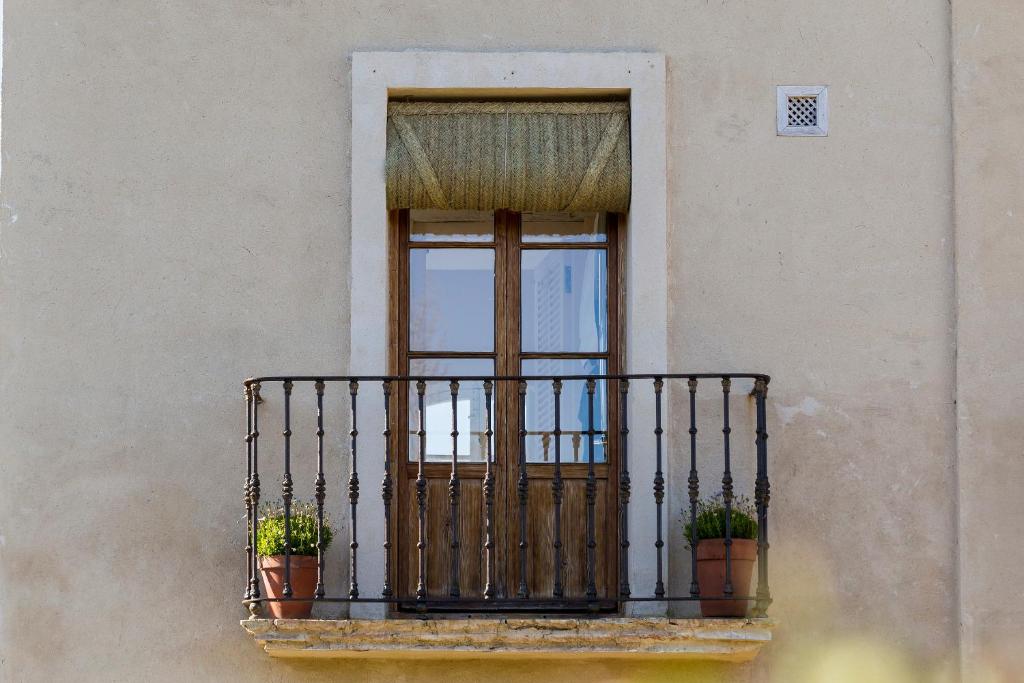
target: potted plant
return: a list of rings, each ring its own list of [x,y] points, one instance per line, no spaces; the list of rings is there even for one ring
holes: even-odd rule
[[[310,617],[318,576],[317,547],[317,511],[313,503],[292,503],[289,518],[291,549],[289,574],[293,598],[310,598],[303,600],[267,603],[272,618],[304,619]],[[285,516],[283,506],[279,503],[266,506],[259,518],[256,548],[265,591],[268,598],[283,598],[285,571]],[[325,551],[331,542],[332,531],[325,518],[322,533]]]
[[[709,499],[698,501],[696,526],[697,579],[700,595],[710,598],[719,598],[724,596],[726,572],[725,549],[726,511],[724,497],[720,492]],[[735,496],[732,502],[730,515],[732,595],[739,597],[749,596],[754,563],[757,557],[757,542],[758,528],[755,508],[746,496]],[[701,599],[700,606],[703,617],[744,617],[749,605],[743,600],[709,600]],[[685,525],[684,533],[689,544],[695,543],[692,523],[688,521]],[[684,510],[684,519],[690,519],[689,510]]]

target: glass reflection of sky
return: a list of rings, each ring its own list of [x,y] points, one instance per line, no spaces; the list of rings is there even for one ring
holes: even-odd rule
[[[411,249],[409,259],[410,269],[409,325],[410,349],[414,351],[494,351],[494,251],[490,249]]]

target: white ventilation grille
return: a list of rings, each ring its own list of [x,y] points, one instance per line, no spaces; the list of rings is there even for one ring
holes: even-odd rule
[[[828,131],[828,119],[827,86],[777,86],[777,134],[784,136],[826,136]]]
[[[788,126],[817,126],[817,97],[811,96],[790,96],[788,99]]]

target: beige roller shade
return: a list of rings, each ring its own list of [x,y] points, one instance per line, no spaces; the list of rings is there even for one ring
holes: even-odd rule
[[[524,211],[602,210],[624,212],[629,208],[631,170],[628,102],[391,102],[388,108],[386,169],[388,208],[470,209],[483,210],[503,208]]]

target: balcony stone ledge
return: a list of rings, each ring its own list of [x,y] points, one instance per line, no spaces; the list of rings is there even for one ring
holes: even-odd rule
[[[409,618],[375,620],[361,619],[321,620],[250,619],[239,622],[270,656],[292,658],[451,658],[552,657],[716,660],[738,662],[750,661],[771,639],[775,622],[769,619],[585,618],[472,618],[421,619]]]

